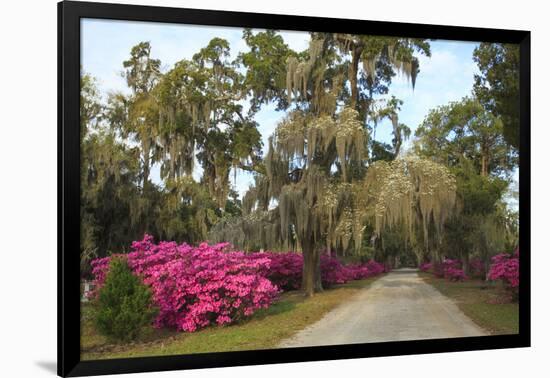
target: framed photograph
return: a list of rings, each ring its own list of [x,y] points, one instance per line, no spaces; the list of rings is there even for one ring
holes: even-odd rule
[[[521,31],[295,16],[64,1],[58,4],[58,140],[59,144],[58,189],[58,375],[76,376],[521,347],[530,347],[530,32]]]

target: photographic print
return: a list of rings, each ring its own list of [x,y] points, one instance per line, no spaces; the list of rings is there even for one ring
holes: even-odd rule
[[[158,22],[83,17],[79,19],[79,205],[80,307],[80,360],[86,362],[165,356],[189,356],[228,352],[294,350],[298,348],[455,339],[519,335],[521,298],[520,291],[520,210],[520,43],[482,42],[390,35]]]

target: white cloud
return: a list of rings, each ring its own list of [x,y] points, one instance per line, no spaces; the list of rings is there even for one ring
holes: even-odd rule
[[[280,33],[285,41],[291,49],[295,51],[300,52],[308,48],[309,44],[309,33],[300,31],[281,31]]]

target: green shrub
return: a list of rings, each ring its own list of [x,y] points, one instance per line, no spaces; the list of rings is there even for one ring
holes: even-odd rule
[[[97,301],[96,324],[98,331],[108,337],[123,341],[133,340],[138,337],[143,327],[151,323],[158,310],[152,306],[152,296],[149,288],[142,283],[138,277],[133,274],[127,263],[126,258],[112,258],[104,284],[100,289]]]

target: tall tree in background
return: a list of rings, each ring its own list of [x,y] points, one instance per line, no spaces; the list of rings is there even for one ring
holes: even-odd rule
[[[240,101],[245,100],[247,93],[244,83],[244,76],[239,72],[237,62],[229,62],[230,50],[229,44],[225,39],[213,38],[208,45],[193,56],[193,60],[196,64],[200,74],[206,78],[203,91],[208,108],[209,115],[204,128],[198,130],[198,150],[197,157],[203,168],[203,180],[218,203],[220,208],[224,209],[229,193],[229,175],[231,167],[253,170],[261,154],[261,136],[257,129],[257,125],[253,118],[254,113],[244,114],[243,107]]]
[[[153,157],[158,130],[158,109],[154,98],[151,92],[158,81],[160,76],[160,60],[151,58],[151,47],[149,42],[142,42],[131,49],[130,58],[122,63],[125,69],[124,76],[132,93],[123,104],[114,104],[117,106],[126,104],[125,114],[127,118],[120,123],[121,136],[133,138],[140,145],[142,172],[142,187],[145,193],[150,183],[150,173],[151,167],[154,162]]]
[[[520,108],[519,85],[519,46],[499,43],[482,43],[474,50],[474,60],[477,64],[480,71],[480,75],[475,75],[474,93],[484,108],[503,121],[503,135],[508,144],[519,150],[519,130],[520,126],[519,119]]]

